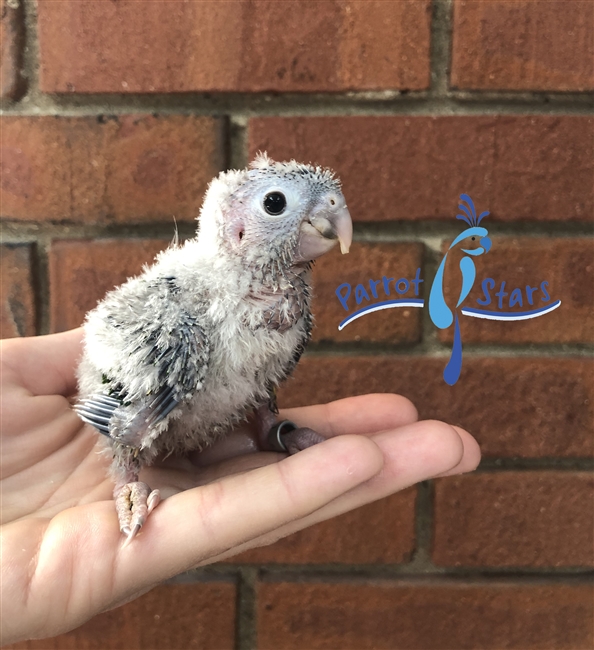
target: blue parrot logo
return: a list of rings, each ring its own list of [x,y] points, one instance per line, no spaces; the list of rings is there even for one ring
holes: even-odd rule
[[[385,275],[380,279],[370,279],[366,284],[360,283],[353,287],[348,281],[341,284],[335,290],[336,296],[347,314],[337,327],[340,331],[357,319],[377,311],[399,308],[423,308],[428,304],[430,318],[436,327],[445,330],[454,324],[454,339],[450,357],[443,373],[444,381],[452,387],[460,378],[462,366],[462,344],[459,320],[461,316],[483,319],[488,321],[519,322],[543,316],[561,307],[561,299],[552,300],[548,288],[549,282],[545,279],[536,286],[514,287],[505,291],[506,281],[485,277],[480,284],[484,297],[475,301],[480,307],[464,304],[475,284],[476,276],[475,258],[488,253],[493,246],[487,229],[479,225],[490,212],[486,211],[477,216],[473,199],[467,194],[461,194],[458,218],[469,226],[459,234],[450,245],[440,264],[430,289],[428,302],[421,297],[422,267],[417,268],[414,277],[410,275],[403,277]],[[498,299],[493,307],[488,308],[492,302],[491,294],[497,285],[500,289],[493,294]],[[448,287],[447,300],[443,287]],[[508,297],[506,310],[503,300]],[[540,297],[536,304],[534,294]]]
[[[458,380],[461,372],[462,362],[462,346],[459,323],[459,309],[470,292],[474,284],[476,276],[476,270],[473,258],[487,253],[491,247],[491,241],[485,228],[480,226],[482,219],[488,215],[488,211],[483,212],[477,217],[474,203],[469,195],[461,194],[459,207],[463,214],[458,214],[456,218],[464,221],[470,226],[455,238],[441,262],[431,287],[429,299],[429,312],[432,322],[440,329],[446,329],[454,323],[454,340],[450,359],[444,370],[443,377],[447,384],[454,385]],[[453,251],[460,251],[464,254],[459,261],[459,268],[461,275],[461,288],[455,305],[449,306],[446,302],[444,294],[444,275],[448,266],[448,272],[452,271],[450,261],[455,264]]]

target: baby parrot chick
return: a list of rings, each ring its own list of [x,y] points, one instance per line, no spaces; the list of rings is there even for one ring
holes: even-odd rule
[[[343,253],[348,252],[352,237],[352,223],[340,185],[331,171],[293,161],[278,163],[261,153],[247,170],[223,172],[210,183],[201,209],[197,236],[181,245],[175,244],[159,254],[154,264],[107,295],[86,317],[83,355],[78,369],[79,400],[74,408],[82,419],[103,434],[113,454],[111,473],[115,483],[114,496],[121,530],[131,541],[161,497],[138,478],[140,470],[162,454],[202,449],[226,434],[252,411],[256,411],[261,447],[294,453],[324,439],[311,429],[298,428],[289,421],[277,422],[276,387],[293,371],[309,339],[312,325],[310,279],[311,262],[339,243]]]

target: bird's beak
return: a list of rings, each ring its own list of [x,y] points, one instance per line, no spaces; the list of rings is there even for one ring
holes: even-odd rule
[[[353,228],[350,214],[347,207],[343,205],[334,209],[326,209],[313,214],[310,218],[302,223],[297,250],[297,256],[300,261],[310,261],[319,257],[331,249],[338,240],[342,254],[348,253],[351,245]]]
[[[480,239],[480,243],[483,247],[485,251],[486,254],[491,248],[492,243],[489,237],[485,236]]]

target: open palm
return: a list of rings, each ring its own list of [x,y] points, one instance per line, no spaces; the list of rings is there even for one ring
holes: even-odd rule
[[[415,408],[407,399],[393,395],[372,395],[345,399],[330,404],[287,410],[281,415],[325,435],[328,441],[290,457],[257,451],[249,422],[209,450],[182,458],[170,457],[145,470],[144,479],[165,497],[134,542],[124,547],[112,498],[113,486],[106,473],[110,459],[95,430],[83,425],[71,409],[69,398],[76,392],[75,367],[81,351],[81,329],[62,334],[2,342],[1,354],[2,638],[3,644],[27,638],[50,637],[78,626],[96,614],[138,596],[165,579],[196,566],[218,561],[253,547],[268,544],[291,533],[380,498],[426,478],[470,471],[481,458],[475,441],[467,432],[440,422],[418,422]]]

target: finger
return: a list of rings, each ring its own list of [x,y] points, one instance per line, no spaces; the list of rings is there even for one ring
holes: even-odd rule
[[[83,331],[81,327],[64,333],[35,337],[29,337],[2,341],[2,365],[10,370],[18,379],[22,385],[34,395],[44,395],[59,394],[65,396],[71,396],[76,391],[76,365],[82,351],[82,343]]]
[[[367,435],[383,430],[394,429],[415,422],[418,418],[417,410],[410,400],[402,396],[394,394],[369,394],[337,400],[330,403],[297,408],[283,409],[280,414],[282,418],[291,420],[300,426],[309,427],[326,437],[331,437],[344,434]]]
[[[279,418],[293,420],[300,426],[308,426],[328,438],[343,434],[368,435],[383,430],[394,429],[417,420],[417,412],[413,404],[406,398],[393,394],[372,394],[342,399],[326,404],[280,410]],[[254,421],[243,424],[231,434],[226,436],[206,450],[192,453],[189,457],[194,465],[204,467],[219,463],[227,459],[259,451]]]
[[[150,517],[144,533],[133,544],[119,552],[116,591],[123,591],[132,584],[141,587],[177,574],[209,558],[309,515],[378,473],[382,466],[382,456],[374,442],[360,436],[345,436],[323,443],[274,464],[179,494],[163,502]]]
[[[277,462],[286,458],[286,454],[271,452],[258,452],[234,456],[216,463],[197,467],[192,463],[181,458],[173,462],[169,459],[161,465],[149,467],[142,470],[140,478],[154,488],[158,488],[164,499],[168,498],[182,491],[205,485],[232,475],[243,473]]]
[[[463,445],[464,449],[461,461],[457,465],[443,473],[437,475],[433,478],[443,477],[461,474],[472,471],[479,465],[481,458],[480,448],[476,440],[467,432],[459,427],[453,427],[460,437]]]
[[[251,548],[268,545],[283,537],[387,496],[421,481],[455,472],[470,471],[476,467],[480,458],[477,442],[471,443],[472,437],[467,432],[437,421],[422,421],[402,428],[394,432],[382,432],[371,437],[385,456],[382,472],[316,511],[298,520],[292,521],[278,529],[209,560],[213,562],[223,560]]]
[[[205,464],[198,469],[186,458],[179,458],[172,467],[172,471],[168,472],[161,467],[156,471],[154,479],[146,481],[151,485],[159,487],[165,496],[170,496],[175,493],[201,485],[205,485],[229,475],[245,472],[282,460],[284,454],[269,452],[249,453],[247,451],[243,454],[234,454],[222,459],[215,463]],[[445,472],[431,477],[435,478],[461,474],[474,470],[479,464],[481,455],[479,446],[475,439],[465,430],[454,426],[453,428],[460,438],[463,446],[462,458],[458,464]],[[426,423],[421,423],[421,429],[425,428]],[[152,468],[148,468],[147,472],[151,472]],[[173,485],[173,489],[166,487]]]

